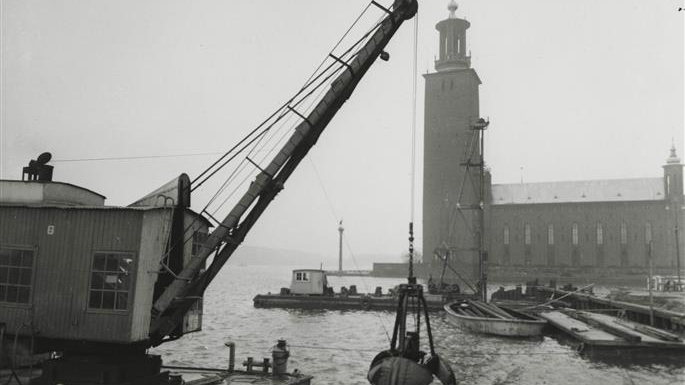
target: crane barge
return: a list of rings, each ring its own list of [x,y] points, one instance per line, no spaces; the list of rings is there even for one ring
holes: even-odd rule
[[[126,207],[104,206],[105,197],[85,188],[52,180],[52,166],[47,165],[50,155],[44,155],[23,170],[27,179],[0,182],[0,327],[5,340],[24,341],[36,352],[60,352],[43,363],[42,375],[32,382],[43,384],[165,384],[177,381],[161,370],[161,358],[147,353],[147,349],[176,339],[202,328],[202,299],[205,291],[309,151],[377,58],[388,59],[385,47],[403,22],[413,17],[418,9],[417,0],[395,0],[389,9],[372,0],[386,15],[364,37],[359,49],[349,50],[342,55],[330,54],[336,75],[319,101],[307,113],[292,99],[281,110],[300,119],[288,140],[265,167],[257,166],[260,171],[239,200],[224,219],[212,226],[207,213],[190,210],[191,192],[199,186],[184,174]]]

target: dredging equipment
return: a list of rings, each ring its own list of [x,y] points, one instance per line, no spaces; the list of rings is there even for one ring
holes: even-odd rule
[[[426,385],[431,383],[434,375],[444,385],[456,385],[456,381],[453,371],[447,362],[440,358],[435,351],[426,301],[423,294],[423,286],[417,283],[416,278],[413,274],[413,223],[409,224],[409,270],[408,283],[400,285],[398,303],[392,337],[389,349],[382,351],[373,358],[367,377],[370,383],[377,385]],[[420,342],[421,320],[421,313],[423,313],[428,343],[430,350],[430,356],[426,357],[427,353],[421,350]],[[410,304],[415,304],[413,317],[415,321],[412,330],[408,330],[408,315],[411,315]]]

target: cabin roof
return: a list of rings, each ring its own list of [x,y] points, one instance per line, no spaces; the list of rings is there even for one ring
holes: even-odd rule
[[[12,203],[8,204],[0,202],[0,208],[5,207],[31,208],[34,209],[49,209],[72,210],[89,210],[112,211],[150,211],[157,210],[170,209],[173,207],[153,206],[141,206],[137,207],[117,206],[74,206],[56,205],[34,204],[26,204],[22,203],[14,204]],[[210,221],[202,215],[188,208],[184,208],[185,211],[200,219],[207,227],[214,227]]]
[[[105,196],[83,187],[64,182],[44,181],[4,180],[0,180],[0,204],[14,203],[25,204],[41,204],[54,205],[77,206],[104,206]]]
[[[325,272],[324,270],[318,269],[295,269],[292,271],[293,273],[298,272]]]
[[[107,197],[94,191],[90,189],[70,183],[66,182],[54,181],[32,181],[20,180],[0,179],[0,184],[7,182],[14,182],[32,184],[50,184],[63,185],[72,187],[89,192],[90,193],[98,196],[104,199]]]
[[[658,200],[664,200],[664,185],[663,178],[642,178],[574,181],[531,183],[492,185],[492,205],[509,204],[563,203],[639,201]]]

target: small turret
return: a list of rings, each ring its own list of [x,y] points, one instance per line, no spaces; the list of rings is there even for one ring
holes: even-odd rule
[[[667,158],[666,163],[663,167],[664,169],[664,193],[666,199],[671,200],[681,200],[683,197],[683,165],[680,158],[677,155],[675,144],[672,144],[669,157]]]
[[[668,159],[667,160],[667,164],[680,164],[680,159],[677,155],[675,144],[673,143],[671,148],[670,151],[670,155]]]

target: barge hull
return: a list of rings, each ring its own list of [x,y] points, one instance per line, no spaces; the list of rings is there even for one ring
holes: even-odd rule
[[[370,296],[366,295],[348,296],[330,296],[298,295],[283,295],[272,294],[268,295],[257,295],[253,300],[255,308],[279,308],[312,309],[349,310],[395,311],[398,305],[397,303],[398,299],[390,296]],[[441,296],[431,297],[427,295],[426,302],[429,311],[442,311],[444,303]]]

